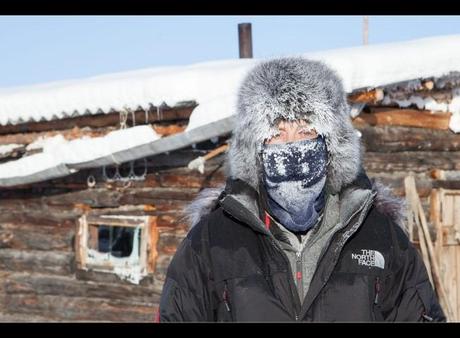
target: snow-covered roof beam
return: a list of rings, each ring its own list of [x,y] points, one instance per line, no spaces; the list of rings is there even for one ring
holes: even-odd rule
[[[181,133],[162,138],[158,137],[149,126],[140,126],[117,131],[100,138],[74,140],[52,148],[45,152],[25,157],[15,161],[11,161],[0,165],[0,187],[9,187],[43,181],[69,175],[82,169],[93,168],[108,165],[117,164],[183,148],[215,137],[231,133],[234,125],[234,118],[232,116],[191,129]]]

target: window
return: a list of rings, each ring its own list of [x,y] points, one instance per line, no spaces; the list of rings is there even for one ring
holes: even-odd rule
[[[83,215],[79,221],[76,242],[77,269],[89,270],[115,274],[122,279],[132,283],[137,284],[146,276],[154,271],[155,260],[157,255],[156,246],[158,235],[155,216],[102,215]]]

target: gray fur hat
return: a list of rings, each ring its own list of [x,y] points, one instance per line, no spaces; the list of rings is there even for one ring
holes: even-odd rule
[[[333,192],[339,192],[342,187],[352,182],[356,177],[361,166],[361,156],[360,139],[352,125],[345,93],[341,80],[337,74],[323,63],[299,57],[285,57],[263,62],[254,67],[245,78],[238,93],[237,113],[236,124],[230,144],[227,161],[230,178],[243,180],[258,190],[258,184],[261,172],[257,155],[263,142],[277,132],[277,123],[279,119],[291,120],[307,120],[316,131],[325,137],[329,158],[327,177],[327,186]]]

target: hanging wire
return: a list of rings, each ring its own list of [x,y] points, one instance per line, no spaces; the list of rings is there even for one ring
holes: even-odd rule
[[[107,166],[106,165],[102,166],[102,176],[104,181],[109,182],[119,181],[123,182],[136,181],[144,180],[147,174],[147,162],[146,158],[143,158],[144,170],[140,175],[137,175],[135,169],[135,161],[129,161],[129,172],[124,176],[120,171],[120,167],[124,164],[117,162],[111,153],[115,165]],[[136,126],[135,117],[135,112],[127,107],[125,105],[124,109],[119,111],[120,121],[120,129],[124,129],[128,128],[127,122],[129,114],[132,114],[132,126]],[[108,166],[114,168],[114,172],[112,176],[109,175],[107,170]],[[145,117],[146,125],[148,122],[148,110],[145,110]],[[93,183],[93,179],[95,184],[94,176],[91,180],[88,176],[88,186]],[[157,109],[157,115],[161,118],[161,112],[158,106]],[[127,185],[123,188],[126,188],[130,185]]]

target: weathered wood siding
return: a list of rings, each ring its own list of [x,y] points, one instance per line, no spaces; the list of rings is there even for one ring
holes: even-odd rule
[[[0,189],[0,321],[153,321],[164,281],[166,270],[177,247],[189,230],[181,219],[181,211],[203,187],[214,187],[224,183],[224,155],[220,155],[207,162],[205,174],[187,169],[187,163],[219,145],[227,138],[221,137],[216,145],[206,141],[195,149],[189,148],[155,156],[147,159],[148,173],[145,181],[134,181],[128,184],[117,182],[103,182],[101,168],[84,170],[64,178],[8,189]],[[366,125],[361,123],[355,125],[361,132],[366,151],[364,155],[364,166],[369,176],[377,178],[391,187],[396,195],[404,196],[403,178],[410,172],[416,175],[417,188],[428,215],[429,195],[436,182],[431,176],[432,169],[460,170],[460,135],[456,135],[450,131],[397,126]],[[159,235],[154,275],[136,285],[120,280],[116,275],[76,270],[74,248],[76,221],[89,208],[107,214],[156,215]],[[90,174],[96,178],[96,186],[88,188],[87,179]]]
[[[0,190],[0,321],[154,321],[167,267],[178,245],[186,235],[188,228],[180,219],[182,209],[199,191],[201,187],[217,186],[224,181],[222,166],[223,156],[210,160],[203,175],[196,171],[192,172],[186,168],[188,161],[206,153],[202,150],[189,148],[171,153],[148,158],[148,173],[145,181],[132,182],[127,186],[120,182],[107,183],[102,180],[102,169],[85,170],[68,177],[16,188]],[[140,285],[130,284],[111,274],[76,270],[74,246],[76,221],[89,208],[104,214],[147,215],[158,215],[157,226],[159,231],[158,252],[154,275],[143,280]],[[97,185],[90,189],[86,184],[88,175],[95,175]],[[215,146],[208,141],[208,148]]]

